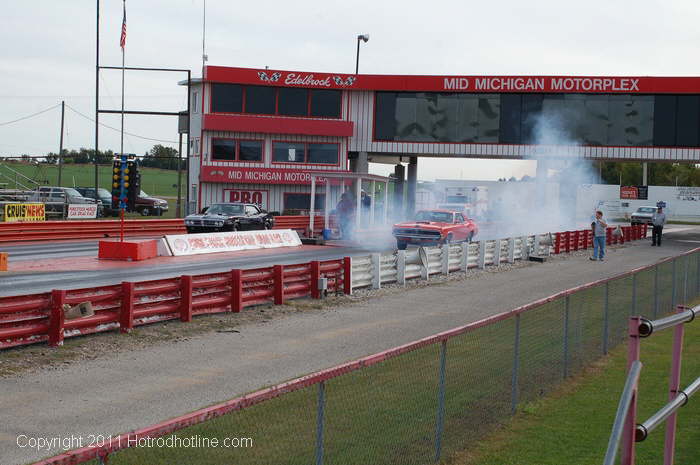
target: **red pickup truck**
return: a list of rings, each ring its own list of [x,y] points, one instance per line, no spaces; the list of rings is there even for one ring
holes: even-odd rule
[[[398,223],[393,226],[392,234],[396,238],[398,250],[405,250],[408,244],[425,245],[439,245],[452,242],[471,241],[478,232],[478,228],[472,220],[464,217],[463,213],[457,211],[440,209],[422,210],[416,213],[415,221]]]

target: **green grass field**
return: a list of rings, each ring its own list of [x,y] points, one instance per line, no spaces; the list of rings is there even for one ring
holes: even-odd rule
[[[503,430],[488,436],[475,447],[455,459],[450,465],[584,465],[602,463],[620,395],[626,378],[626,346],[620,346],[586,373],[562,386],[551,396],[525,406]],[[667,330],[642,341],[641,359],[644,365],[640,379],[638,423],[643,421],[667,402],[668,377],[670,368],[673,330]],[[675,464],[700,464],[700,400],[697,396],[679,411]],[[686,325],[681,387],[685,387],[700,375],[700,322],[696,321]],[[664,426],[660,426],[643,442],[637,444],[637,465],[663,464]]]
[[[635,277],[637,293],[632,292],[632,276],[612,281],[607,288],[602,285],[578,293],[569,299],[557,299],[521,315],[518,321],[513,317],[450,339],[446,344],[444,424],[442,439],[442,463],[460,464],[465,450],[478,450],[507,424],[513,425],[511,414],[513,394],[517,397],[518,419],[540,409],[552,393],[572,383],[565,373],[575,376],[602,358],[605,341],[610,349],[623,341],[627,318],[633,313],[652,316],[654,300],[650,298],[652,271],[645,271]],[[428,346],[327,381],[325,387],[324,463],[343,464],[425,464],[434,462],[440,363],[440,344]],[[199,464],[306,464],[314,462],[318,386],[311,386],[177,432],[179,438],[194,436],[217,438],[222,444],[226,437],[253,438],[253,448],[131,448],[110,456],[110,464],[147,463],[153,465],[177,463]],[[593,397],[592,404],[572,405],[567,412],[569,423],[557,429],[556,423],[538,430],[540,444],[530,449],[549,458],[550,462],[514,455],[510,462],[499,459],[473,463],[532,465],[595,462],[563,460],[555,454],[578,450],[561,444],[567,436],[574,442],[580,434],[594,436],[607,434],[615,407],[594,405],[601,399]],[[695,292],[695,259],[678,260],[676,269],[690,271],[686,283],[684,273],[676,273],[676,290],[678,300]],[[668,311],[672,292],[672,263],[666,263],[659,268],[660,307]],[[517,390],[512,390],[516,328],[519,328]],[[605,390],[614,399],[622,385],[613,372]],[[549,428],[561,434],[553,448],[547,449]],[[604,453],[604,448],[591,450],[587,458]],[[609,311],[606,325],[604,304],[607,300]],[[480,457],[490,460],[486,449]],[[570,431],[575,423],[581,431]],[[657,353],[652,347],[644,353]]]
[[[5,183],[7,188],[15,189],[15,175],[4,167],[8,167],[43,185],[58,186],[58,166],[45,164],[34,164],[14,162],[0,161],[0,183]],[[142,180],[142,190],[153,196],[172,197],[177,197],[177,172],[173,170],[166,170],[150,168],[141,168]],[[94,187],[94,165],[80,164],[64,164],[62,171],[62,187]],[[99,165],[99,172],[100,187],[110,190],[111,170],[111,165]],[[184,190],[187,186],[186,175],[183,170],[183,177],[182,184]],[[27,181],[23,180],[21,176],[17,176],[16,180],[21,184],[27,185]]]

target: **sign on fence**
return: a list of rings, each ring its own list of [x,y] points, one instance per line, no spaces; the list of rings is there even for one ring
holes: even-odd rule
[[[288,229],[286,230],[269,230],[247,231],[181,235],[171,235],[165,236],[165,240],[173,256],[195,255],[199,254],[269,248],[302,246],[301,242],[296,231]]]
[[[97,218],[97,214],[98,208],[96,204],[69,204],[67,214],[67,219],[93,219]]]
[[[45,205],[42,203],[18,203],[14,204],[4,204],[4,222],[28,222],[45,221]]]

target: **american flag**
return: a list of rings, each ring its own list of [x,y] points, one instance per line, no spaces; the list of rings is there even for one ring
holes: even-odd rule
[[[125,0],[124,2],[123,15],[123,19],[121,33],[120,42],[120,46],[123,50],[125,48],[126,38],[127,28],[126,23],[126,19]]]

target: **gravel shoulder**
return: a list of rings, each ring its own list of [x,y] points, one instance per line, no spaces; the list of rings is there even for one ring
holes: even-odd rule
[[[700,246],[700,227],[668,234],[663,247],[656,248],[643,241],[609,249],[608,261],[601,263],[588,261],[588,251],[554,257],[544,264],[520,263],[432,279],[428,283],[417,281],[407,287],[391,286],[378,290],[360,291],[350,297],[335,297],[322,301],[299,300],[280,306],[257,307],[238,314],[220,314],[197,318],[193,324],[170,323],[139,328],[127,336],[114,333],[72,339],[56,350],[43,346],[19,348],[0,353],[0,410],[4,413],[0,428],[0,456],[3,464],[25,463],[55,453],[56,449],[40,451],[16,447],[18,434],[34,437],[64,437],[72,435],[115,434],[143,427],[238,395],[484,318],[566,289],[658,261],[663,258]]]

